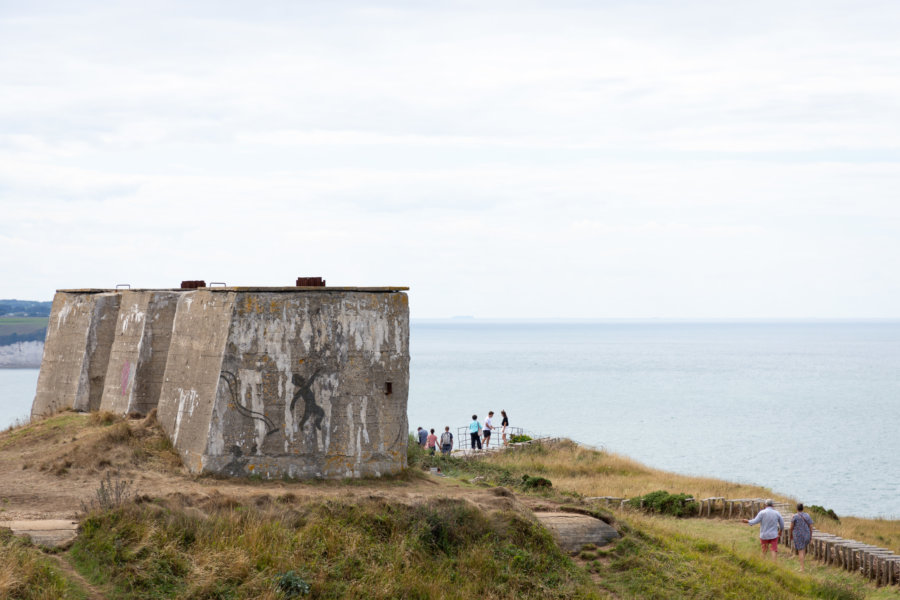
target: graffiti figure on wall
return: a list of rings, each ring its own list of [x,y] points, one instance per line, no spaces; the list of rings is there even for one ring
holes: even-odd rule
[[[304,402],[304,414],[298,428],[301,432],[307,421],[311,418],[314,420],[314,428],[321,431],[321,423],[325,415],[324,411],[317,403],[311,387],[315,379],[319,373],[317,369],[308,379],[297,373],[292,374],[292,382],[296,389],[291,402],[290,407],[292,413],[298,400],[302,398]]]
[[[263,422],[266,427],[266,437],[278,431],[278,427],[264,414],[254,411],[246,407],[240,402],[239,389],[237,378],[233,373],[223,370],[220,374],[220,378],[227,383],[234,407],[242,416]]]

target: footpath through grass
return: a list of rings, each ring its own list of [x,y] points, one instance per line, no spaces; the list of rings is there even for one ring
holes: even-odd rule
[[[80,600],[85,598],[85,593],[69,580],[65,576],[42,551],[25,539],[13,536],[10,530],[0,530],[0,598],[14,600],[36,600],[43,599]]]

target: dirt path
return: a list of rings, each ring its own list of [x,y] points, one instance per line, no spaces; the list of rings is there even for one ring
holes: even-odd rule
[[[66,412],[63,416],[22,429],[0,433],[0,521],[60,519],[78,519],[83,513],[83,507],[96,500],[98,489],[106,482],[128,482],[127,493],[159,498],[177,495],[199,500],[219,495],[228,496],[244,501],[266,496],[277,497],[287,494],[310,500],[332,499],[381,498],[394,502],[414,504],[437,496],[463,498],[487,510],[511,509],[515,499],[497,495],[488,489],[472,488],[452,479],[429,475],[350,481],[283,481],[235,480],[191,476],[180,465],[180,460],[170,451],[151,455],[145,448],[164,447],[161,433],[150,424],[140,421],[128,421],[111,424],[93,423],[90,417]]]
[[[74,581],[87,595],[87,600],[105,600],[106,596],[101,590],[90,583],[76,571],[72,565],[65,560],[62,556],[49,554],[48,557],[53,560],[54,564],[62,571],[67,578]]]

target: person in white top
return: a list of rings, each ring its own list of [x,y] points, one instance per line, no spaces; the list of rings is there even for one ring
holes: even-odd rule
[[[768,498],[765,502],[765,508],[759,512],[755,518],[750,520],[744,519],[741,522],[752,525],[760,524],[760,537],[762,557],[765,558],[769,547],[771,547],[772,553],[772,559],[777,561],[777,556],[778,550],[777,546],[780,533],[785,528],[783,517],[774,508],[774,501]]]
[[[489,411],[488,416],[485,420],[484,424],[483,433],[483,444],[485,449],[488,449],[490,441],[491,434],[493,429],[492,420],[493,415],[493,411]]]

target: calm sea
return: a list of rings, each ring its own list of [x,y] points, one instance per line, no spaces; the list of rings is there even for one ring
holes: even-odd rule
[[[464,426],[475,412],[482,419],[488,410],[508,412],[511,424],[547,434],[560,435],[623,454],[660,469],[764,485],[805,502],[833,508],[838,514],[900,516],[900,322],[653,323],[485,323],[477,321],[413,322],[411,341],[410,427]]]
[[[764,485],[810,504],[821,504],[841,514],[900,517],[900,322],[673,323],[669,322],[492,322],[464,321],[413,321],[411,331],[410,427],[466,426],[471,415],[507,409],[512,424],[537,433],[559,435],[624,454],[660,469]],[[28,414],[35,389],[37,370],[0,370],[0,426]]]

